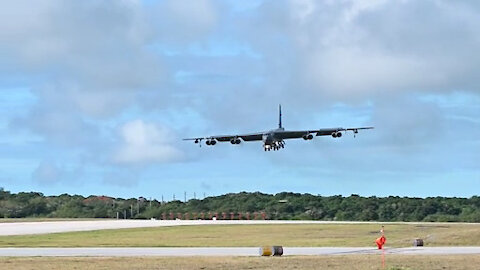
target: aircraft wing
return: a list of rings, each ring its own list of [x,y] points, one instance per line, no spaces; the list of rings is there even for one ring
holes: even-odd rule
[[[359,127],[355,128],[337,128],[321,129],[317,130],[311,133],[316,133],[316,136],[321,136],[332,135],[333,132],[352,131],[355,135],[360,130],[372,129],[375,127]]]
[[[214,139],[220,142],[228,142],[232,140],[233,139],[241,139],[244,141],[261,141],[263,136],[264,132],[261,132],[257,133],[245,134],[233,135],[229,135],[211,136],[207,137],[189,138],[183,140],[193,140],[198,141],[205,140]]]
[[[360,130],[369,129],[373,129],[373,127],[344,128],[338,127],[340,128],[329,128],[313,130],[287,131],[275,131],[275,137],[279,139],[287,139],[302,138],[307,135],[311,134],[315,134],[317,136],[328,136],[342,132],[351,131],[355,134]],[[224,135],[204,137],[188,138],[182,140],[194,140],[197,144],[203,140],[214,140],[220,142],[229,142],[233,140],[240,139],[244,141],[261,141],[264,134],[268,134],[270,132],[260,132],[256,133],[247,134],[229,135]]]
[[[334,133],[342,132],[351,131],[355,134],[358,133],[358,130],[371,129],[373,129],[373,127],[368,127],[348,128],[344,128],[338,127],[340,128],[329,128],[314,130],[310,130],[290,131],[286,131],[278,132],[277,131],[276,136],[282,139],[288,139],[301,138],[306,135],[310,134],[314,134],[317,136],[329,136],[333,134]]]

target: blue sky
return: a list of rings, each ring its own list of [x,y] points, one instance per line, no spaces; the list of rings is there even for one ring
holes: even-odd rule
[[[0,186],[13,192],[38,191],[48,194],[101,194],[124,197],[182,198],[185,190],[188,197],[247,191],[274,193],[285,191],[329,195],[462,196],[479,195],[480,177],[480,38],[480,6],[474,1],[311,1],[211,1],[207,0],[121,1],[22,1],[5,3],[0,13]],[[267,130],[277,126],[277,105],[282,103],[286,129],[311,129],[327,127],[376,126],[375,130],[341,138],[319,137],[312,141],[290,140],[283,151],[264,153],[261,143],[223,144],[212,147],[202,147],[180,140],[185,137],[241,133]]]

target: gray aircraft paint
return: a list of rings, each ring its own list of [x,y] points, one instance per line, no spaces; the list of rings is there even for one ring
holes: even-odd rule
[[[311,140],[314,136],[331,136],[334,138],[340,138],[346,131],[352,131],[354,135],[358,133],[359,130],[372,129],[375,127],[341,128],[343,127],[333,128],[328,128],[312,130],[307,130],[291,131],[285,130],[282,124],[282,114],[281,105],[279,105],[279,119],[278,128],[269,131],[253,133],[249,134],[227,135],[213,136],[205,137],[187,138],[182,140],[192,140],[200,145],[204,139],[207,145],[212,146],[219,142],[229,142],[232,144],[239,144],[243,141],[247,142],[250,141],[262,141],[265,152],[266,151],[283,149],[285,145],[284,140],[289,139],[297,139],[302,138],[305,140]]]

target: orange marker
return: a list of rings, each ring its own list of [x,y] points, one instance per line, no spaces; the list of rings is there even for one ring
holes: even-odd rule
[[[383,245],[386,243],[386,239],[385,236],[382,235],[381,237],[377,238],[375,242],[377,245],[378,249],[383,249]]]
[[[382,235],[380,236],[382,237],[377,238],[375,242],[377,245],[378,249],[381,249],[382,251],[382,267],[385,268],[385,253],[383,247],[383,246],[386,242],[386,238],[384,232],[384,228],[382,225],[382,229],[380,231]]]

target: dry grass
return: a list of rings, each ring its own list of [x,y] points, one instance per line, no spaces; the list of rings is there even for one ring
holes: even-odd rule
[[[386,259],[386,268],[382,268],[381,257],[374,255],[344,255],[336,256],[280,257],[278,258],[270,257],[192,257],[188,258],[142,257],[102,258],[82,257],[34,257],[0,258],[0,269],[14,269],[18,270],[33,269],[44,269],[48,270],[61,269],[200,269],[204,270],[215,269],[235,270],[240,269],[327,269],[331,270],[342,269],[388,269],[392,270],[421,269],[433,270],[438,269],[479,269],[480,261],[480,256],[470,255],[453,255],[449,256],[389,255]]]
[[[212,225],[145,228],[110,230],[106,230],[38,235],[4,236],[0,237],[0,247],[7,247],[118,247],[199,247],[232,246],[236,247],[249,246],[276,245],[291,246],[308,246],[312,247],[327,246],[335,247],[350,246],[373,246],[375,238],[379,236],[380,225],[372,224],[302,224],[292,225]],[[480,224],[433,224],[385,224],[388,247],[400,247],[411,246],[414,238],[424,238],[426,246],[480,246]]]

